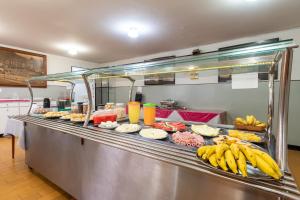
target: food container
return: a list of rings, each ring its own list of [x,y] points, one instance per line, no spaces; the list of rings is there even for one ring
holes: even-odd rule
[[[65,109],[66,101],[67,100],[58,100],[57,107],[58,107],[58,111],[63,111]]]
[[[129,102],[128,105],[128,112],[129,120],[131,124],[137,124],[139,122],[140,114],[140,103],[138,102]]]
[[[33,113],[36,114],[45,114],[50,111],[49,110],[48,108],[39,107],[35,107],[37,108],[33,109]]]
[[[161,106],[167,108],[173,108],[177,106],[177,102],[176,101],[171,99],[167,99],[167,100],[160,101]]]
[[[71,113],[78,113],[78,107],[77,103],[72,103],[71,106]]]
[[[117,115],[117,120],[126,118],[126,111],[125,104],[123,103],[117,103],[114,110],[115,110],[115,112]]]
[[[83,114],[87,114],[88,108],[88,103],[83,103]]]
[[[44,98],[43,101],[43,108],[50,108],[51,107],[51,103],[49,98]]]
[[[77,103],[78,107],[78,113],[83,113],[83,102],[79,102]]]
[[[243,125],[236,123],[235,124],[235,128],[239,130],[246,130],[251,131],[264,132],[266,129],[266,127],[252,126],[247,125]]]
[[[115,104],[113,102],[110,102],[106,103],[106,104],[104,108],[105,109],[114,109],[115,108]]]
[[[117,114],[113,111],[115,110],[100,110],[96,111],[93,115],[93,121],[95,126],[99,125],[100,124],[102,123],[100,122],[105,122],[109,121],[113,122],[116,121],[117,117]]]
[[[144,104],[143,105],[144,120],[144,124],[148,126],[152,126],[153,125],[155,121],[156,111],[156,104],[150,103],[146,103]]]
[[[66,101],[65,106],[66,107],[71,107],[71,100],[68,98],[63,99]]]

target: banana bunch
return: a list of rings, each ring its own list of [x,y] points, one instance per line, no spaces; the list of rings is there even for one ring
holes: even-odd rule
[[[241,118],[242,117],[238,117],[235,119],[235,123],[238,124],[246,126],[251,126],[264,127],[265,129],[266,125],[266,124],[262,122],[261,122],[258,120],[252,115],[247,115],[245,119]]]
[[[262,138],[253,133],[249,133],[241,131],[235,130],[229,130],[228,133],[229,136],[240,139],[241,140],[252,142],[261,142]]]
[[[212,166],[221,168],[222,170],[227,171],[230,169],[234,174],[238,174],[240,170],[240,172],[243,177],[248,177],[247,168],[247,160],[253,167],[257,167],[261,171],[269,176],[273,177],[274,179],[278,180],[283,176],[277,164],[270,155],[263,151],[254,148],[249,145],[242,143],[232,143],[230,144],[222,143],[215,145],[203,146],[197,149],[197,153],[198,157],[209,162]]]

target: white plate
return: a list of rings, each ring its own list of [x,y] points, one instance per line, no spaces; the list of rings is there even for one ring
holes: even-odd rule
[[[67,117],[63,116],[61,117],[60,118],[60,119],[65,120],[70,120],[72,118],[69,117],[65,118]]]
[[[141,126],[137,124],[123,124],[119,126],[114,130],[120,133],[131,133],[138,132],[141,128]]]
[[[104,129],[111,129],[109,130],[114,129],[120,125],[117,123],[114,124],[112,124],[109,126],[105,124],[99,124],[98,127]]]
[[[153,139],[163,139],[167,137],[168,137],[168,133],[166,131],[159,129],[150,128],[146,129],[142,129],[139,133],[141,136],[146,138]]]

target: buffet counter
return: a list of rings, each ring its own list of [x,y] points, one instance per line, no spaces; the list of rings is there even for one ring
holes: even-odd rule
[[[26,164],[73,196],[77,199],[103,199],[107,200],[122,199],[135,200],[158,199],[162,200],[177,199],[254,199],[277,199],[281,197],[285,199],[299,199],[300,194],[293,178],[290,174],[286,174],[280,182],[272,180],[268,181],[250,179],[225,175],[219,170],[214,169],[200,163],[196,157],[195,151],[169,143],[147,139],[133,135],[117,133],[113,131],[90,127],[86,128],[69,123],[60,123],[56,121],[29,116],[19,116],[14,118],[25,122],[26,150]]]

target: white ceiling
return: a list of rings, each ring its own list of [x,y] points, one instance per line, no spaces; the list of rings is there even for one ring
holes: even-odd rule
[[[300,26],[300,0],[257,0],[251,3],[244,0],[109,0],[0,0],[0,43],[64,56],[69,56],[66,51],[57,46],[72,43],[80,45],[87,49],[74,57],[76,58],[100,63],[178,49],[211,43],[263,33],[271,32]],[[143,24],[150,30],[136,39],[129,39],[127,35],[116,30],[120,24],[132,21]]]

